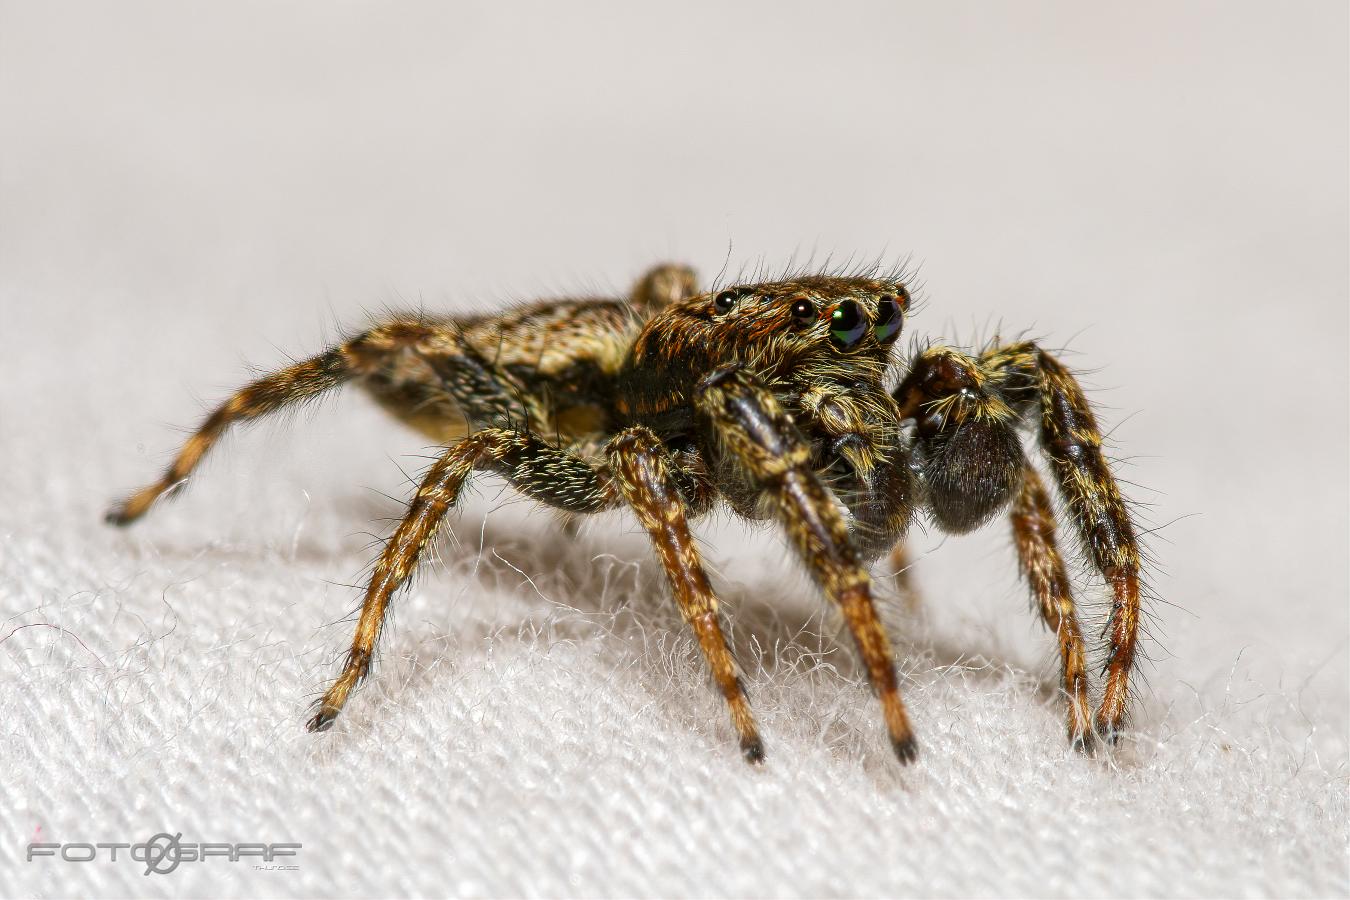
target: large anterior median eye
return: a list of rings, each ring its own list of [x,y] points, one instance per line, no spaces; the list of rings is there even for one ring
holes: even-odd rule
[[[841,349],[848,349],[856,345],[868,331],[868,324],[857,303],[852,300],[844,300],[832,313],[830,319],[830,336],[834,344]]]
[[[877,310],[877,319],[873,327],[874,335],[880,343],[884,344],[894,339],[900,332],[903,322],[903,315],[901,307],[895,296],[885,295],[879,299]]]

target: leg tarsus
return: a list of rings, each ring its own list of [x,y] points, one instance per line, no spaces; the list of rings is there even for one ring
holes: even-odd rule
[[[349,652],[347,661],[341,674],[328,689],[320,700],[315,703],[315,712],[307,724],[307,730],[313,733],[325,732],[330,729],[343,708],[351,693],[369,674],[373,644],[368,651],[353,647]]]
[[[919,749],[916,739],[911,735],[908,739],[902,740],[892,740],[892,746],[893,750],[898,760],[903,764],[907,765],[916,761],[919,755]]]
[[[750,737],[742,737],[740,740],[740,748],[745,759],[749,764],[756,765],[762,764],[765,760],[765,754],[761,738],[757,735]]]
[[[146,514],[160,500],[173,498],[187,484],[185,479],[165,486],[162,480],[147,486],[120,501],[115,502],[106,512],[104,516],[105,523],[118,527],[125,527],[135,522]]]

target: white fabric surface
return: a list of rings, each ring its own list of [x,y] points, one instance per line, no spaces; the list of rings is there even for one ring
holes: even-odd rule
[[[1346,9],[1334,3],[1287,8],[1161,5],[1095,13],[1068,6],[682,9],[670,19],[617,6],[581,12],[428,6],[4,5],[1,27],[0,314],[0,895],[933,896],[1002,895],[1346,896],[1347,892],[1347,392]],[[155,475],[203,407],[261,367],[307,352],[381,303],[478,310],[557,290],[620,286],[658,258],[688,258],[710,278],[725,261],[776,264],[813,248],[922,261],[926,301],[909,334],[960,339],[1030,326],[1085,370],[1152,535],[1156,604],[1134,732],[1116,755],[1093,761],[1067,751],[1049,637],[1032,620],[1001,529],[958,541],[916,531],[918,604],[900,600],[878,572],[923,755],[914,768],[897,767],[849,646],[776,537],[719,517],[701,528],[769,753],[761,770],[742,763],[723,709],[631,518],[599,517],[574,540],[492,480],[481,481],[435,565],[398,603],[377,671],[330,734],[309,736],[301,723],[346,641],[370,542],[397,514],[423,443],[353,394],[230,440],[185,495],[126,533],[99,522],[107,501]],[[165,830],[189,841],[303,841],[296,872],[260,872],[218,859],[147,877],[137,863],[24,861],[28,841],[139,841]],[[1082,597],[1100,622],[1101,595],[1087,582]]]

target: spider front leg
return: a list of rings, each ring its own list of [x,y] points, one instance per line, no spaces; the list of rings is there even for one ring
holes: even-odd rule
[[[902,416],[916,420],[916,444],[934,518],[942,529],[959,533],[977,527],[1017,497],[1013,521],[1022,568],[1032,585],[1045,622],[1060,635],[1065,689],[1074,708],[1079,704],[1078,662],[1083,656],[1067,580],[1055,573],[1054,530],[1035,525],[1049,520],[1050,507],[1038,480],[1030,485],[1016,427],[1026,415],[1039,413],[1040,440],[1088,555],[1113,591],[1107,683],[1093,723],[1098,734],[1112,742],[1119,736],[1129,705],[1129,677],[1133,666],[1139,611],[1139,551],[1130,514],[1101,452],[1101,434],[1082,389],[1062,365],[1031,342],[994,347],[976,359],[947,347],[933,347],[919,355],[896,392]],[[1071,729],[1081,728],[1081,713],[1071,708]]]
[[[1092,729],[1085,647],[1076,615],[1069,579],[1063,559],[1057,548],[1055,521],[1051,500],[1039,475],[1028,465],[1010,515],[1020,570],[1031,588],[1044,623],[1056,634],[1062,663],[1062,686],[1068,698],[1068,731],[1071,742],[1077,749],[1088,750]]]
[[[1133,670],[1140,613],[1141,556],[1132,517],[1103,454],[1101,431],[1084,393],[1073,375],[1054,357],[1028,342],[997,349],[986,354],[989,364],[1033,375],[1040,412],[1040,438],[1087,553],[1112,590],[1112,608],[1108,624],[1110,651],[1104,670],[1106,680],[1102,700],[1094,719],[1097,732],[1111,743],[1119,737],[1129,710],[1129,680]]]
[[[917,744],[899,690],[891,646],[874,606],[869,575],[851,541],[846,523],[829,491],[811,466],[811,449],[773,395],[757,377],[735,366],[718,370],[701,383],[696,400],[715,445],[720,445],[733,464],[769,498],[792,546],[816,582],[842,612],[863,659],[874,690],[878,693],[894,752],[904,764],[917,757]]]

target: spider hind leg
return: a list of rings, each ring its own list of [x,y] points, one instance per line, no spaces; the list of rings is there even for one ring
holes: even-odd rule
[[[613,506],[617,501],[606,478],[584,460],[550,446],[532,434],[485,428],[451,446],[427,471],[405,513],[376,562],[369,581],[350,650],[341,673],[325,693],[308,725],[310,731],[326,731],[341,711],[353,689],[367,676],[391,599],[413,573],[428,542],[435,536],[446,513],[457,504],[467,480],[476,469],[496,471],[522,493],[573,513],[594,513]]]
[[[541,418],[504,376],[458,338],[452,325],[427,321],[415,316],[398,316],[317,355],[266,375],[241,388],[214,410],[184,444],[160,478],[114,505],[104,517],[110,524],[125,526],[144,516],[159,498],[176,492],[232,427],[314,401],[348,382],[358,381],[387,409],[411,425],[442,437],[463,429],[465,422],[496,425],[509,421],[533,421]]]

